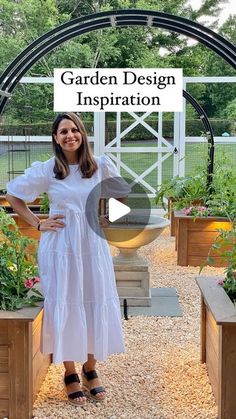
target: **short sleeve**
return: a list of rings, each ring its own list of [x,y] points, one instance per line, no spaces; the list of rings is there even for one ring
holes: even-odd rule
[[[100,157],[100,161],[102,173],[102,198],[111,198],[109,197],[119,198],[126,197],[131,191],[129,184],[121,177],[116,167],[108,156],[104,155]]]
[[[47,167],[47,162],[33,162],[31,167],[25,170],[24,174],[21,175],[12,180],[7,183],[7,193],[25,201],[30,202],[34,201],[41,193],[48,191],[48,187],[49,179]]]

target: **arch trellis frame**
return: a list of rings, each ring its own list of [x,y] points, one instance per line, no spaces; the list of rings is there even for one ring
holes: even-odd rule
[[[0,91],[1,95],[0,106],[0,116],[3,112],[6,104],[14,89],[24,75],[38,60],[64,42],[85,33],[104,28],[115,27],[138,26],[145,26],[161,28],[182,34],[195,39],[215,52],[231,65],[234,68],[236,68],[236,47],[231,43],[220,35],[198,23],[185,18],[173,15],[167,13],[150,10],[132,9],[125,9],[114,11],[102,12],[74,19],[67,22],[49,31],[34,41],[18,55],[0,76]],[[203,110],[193,97],[183,91],[184,96],[204,118],[209,129],[207,132],[209,142],[211,146],[209,150],[210,156],[210,161],[208,169],[208,185],[211,181],[211,175],[213,171],[214,149],[214,139],[212,130],[207,117]]]
[[[3,93],[5,92],[6,96],[3,95],[0,104],[0,114],[2,113],[5,105],[9,97],[6,95],[13,91],[15,87],[23,76],[38,60],[58,46],[68,40],[80,35],[99,29],[112,27],[141,26],[157,27],[180,33],[188,36],[194,38],[214,51],[236,69],[236,47],[231,43],[220,35],[198,23],[185,18],[166,13],[149,10],[131,9],[123,10],[104,12],[94,14],[71,20],[49,31],[34,41],[16,57],[3,73],[0,77],[0,88]]]

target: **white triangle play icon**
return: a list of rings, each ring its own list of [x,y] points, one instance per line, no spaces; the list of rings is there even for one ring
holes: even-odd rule
[[[117,220],[127,214],[131,211],[130,207],[113,198],[110,198],[109,201],[109,221],[112,222],[116,221]]]

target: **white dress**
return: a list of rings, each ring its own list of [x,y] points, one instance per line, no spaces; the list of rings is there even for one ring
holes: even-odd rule
[[[121,322],[120,307],[116,286],[112,259],[107,241],[99,235],[94,232],[87,220],[85,209],[87,198],[91,190],[98,184],[98,191],[100,182],[105,179],[119,176],[119,172],[107,156],[96,157],[98,169],[91,178],[82,178],[78,165],[70,165],[70,175],[62,180],[56,180],[53,171],[55,157],[45,162],[36,162],[20,176],[9,182],[7,186],[8,193],[30,203],[42,192],[48,192],[50,207],[50,215],[57,214],[64,214],[65,227],[53,232],[42,232],[38,252],[39,272],[45,299],[44,306],[43,330],[41,344],[41,349],[44,354],[53,354],[53,363],[59,363],[66,361],[86,361],[88,353],[93,354],[97,360],[104,361],[110,354],[124,352],[124,345]],[[121,180],[119,190],[113,192],[114,197],[126,196],[130,191],[128,185]],[[98,204],[101,193],[97,195],[91,209],[98,221]]]

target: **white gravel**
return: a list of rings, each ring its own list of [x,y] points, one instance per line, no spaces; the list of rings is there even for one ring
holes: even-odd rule
[[[51,365],[34,405],[34,411],[35,419],[55,418],[60,419],[72,418],[101,419],[175,419],[217,419],[217,409],[207,374],[205,365],[200,363],[200,295],[194,279],[199,273],[199,267],[181,267],[176,265],[176,253],[174,249],[174,238],[170,238],[168,228],[156,241],[140,250],[140,254],[144,256],[150,263],[151,287],[176,287],[183,313],[183,317],[176,318],[135,316],[123,321],[127,353],[111,356],[106,363],[97,363],[97,369],[107,390],[108,395],[105,403],[88,402],[85,407],[74,407],[67,403],[62,384],[63,370],[63,365]],[[214,275],[223,273],[223,268],[213,268],[208,267],[203,270],[203,275]],[[78,373],[82,365],[78,364]]]

